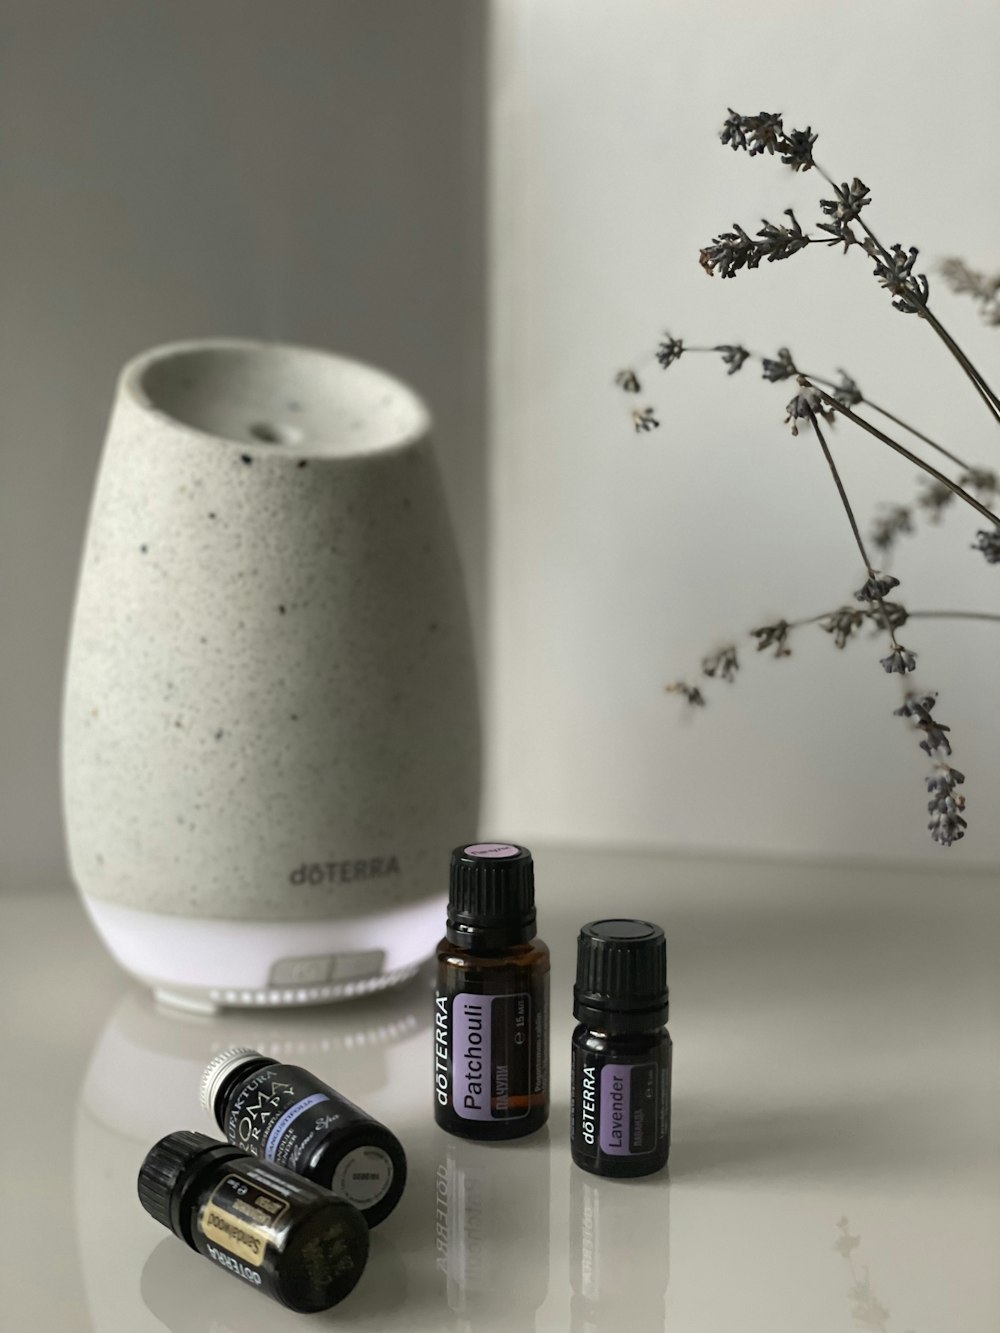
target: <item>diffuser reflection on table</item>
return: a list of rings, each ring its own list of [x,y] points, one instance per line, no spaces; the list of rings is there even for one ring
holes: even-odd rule
[[[448,848],[478,821],[479,724],[470,630],[461,577],[423,403],[409,388],[372,367],[316,350],[235,340],[209,340],[157,348],[128,364],[121,376],[90,517],[71,638],[64,707],[63,778],[72,871],[94,924],[119,962],[168,1002],[193,1008],[307,1004],[357,994],[410,976],[440,935]]]

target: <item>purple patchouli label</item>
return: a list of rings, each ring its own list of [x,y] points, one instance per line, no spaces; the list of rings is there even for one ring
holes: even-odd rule
[[[516,845],[496,843],[479,843],[465,846],[464,853],[486,858],[507,858],[518,855],[520,849]]]
[[[494,997],[460,993],[454,998],[452,1014],[452,1103],[454,1111],[463,1118],[474,1120],[488,1120],[493,1118],[491,1108],[492,1063],[492,1005]]]

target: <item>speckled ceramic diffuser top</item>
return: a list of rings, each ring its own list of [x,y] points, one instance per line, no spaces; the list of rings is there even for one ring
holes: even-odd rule
[[[289,346],[217,340],[156,349],[132,362],[122,373],[93,504],[75,611],[64,708],[64,792],[72,868],[85,894],[159,912],[260,919],[333,916],[393,905],[441,891],[441,852],[476,823],[479,779],[479,728],[469,627],[458,565],[422,403],[409,389],[376,369],[326,353]]]

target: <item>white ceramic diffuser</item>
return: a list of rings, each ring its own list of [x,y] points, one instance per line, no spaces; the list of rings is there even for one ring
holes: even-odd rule
[[[133,360],[122,372],[93,501],[72,628],[64,704],[63,784],[70,863],[90,916],[116,959],[167,1002],[195,1008],[315,1003],[375,989],[410,976],[440,937],[448,850],[477,825],[479,786],[479,725],[470,631],[461,577],[423,404],[411,390],[375,368],[317,350],[236,340],[210,340],[160,347]]]

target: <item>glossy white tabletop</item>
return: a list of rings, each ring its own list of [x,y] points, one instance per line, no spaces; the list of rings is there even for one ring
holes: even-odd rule
[[[553,949],[553,1111],[547,1131],[517,1144],[476,1146],[437,1130],[431,1117],[430,975],[381,998],[289,1014],[231,1013],[212,1019],[161,1012],[107,958],[68,889],[0,895],[0,983],[4,996],[3,1205],[0,1209],[0,1327],[13,1333],[275,1333],[301,1327],[379,1330],[598,1330],[687,1333],[995,1333],[1000,1326],[1000,1058],[1000,875],[961,874],[946,853],[916,872],[551,851],[537,855],[541,933]],[[208,1126],[197,1106],[198,1075],[211,1054],[236,1042],[306,1065],[396,1130],[408,1151],[411,1177],[401,1206],[373,1235],[370,1264],[354,1294],[327,1315],[295,1316],[229,1278],[158,1227],[136,1202],[135,1175],[145,1150],[166,1131]],[[570,1006],[575,931],[584,920],[609,913],[649,916],[667,928],[674,1042],[674,1134],[669,1172],[639,1181],[602,1180],[575,1169],[567,1149]]]

